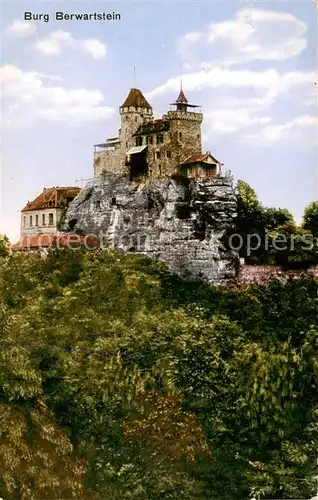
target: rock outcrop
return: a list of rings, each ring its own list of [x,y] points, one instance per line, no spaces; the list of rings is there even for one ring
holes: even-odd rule
[[[232,180],[226,177],[199,180],[171,179],[161,180],[151,183],[134,183],[125,178],[109,174],[105,174],[92,180],[71,203],[67,211],[61,230],[86,235],[97,235],[102,246],[146,255],[156,260],[163,261],[176,274],[191,279],[199,279],[216,284],[235,277],[238,259],[237,253],[229,248],[229,238],[235,223],[237,205]]]

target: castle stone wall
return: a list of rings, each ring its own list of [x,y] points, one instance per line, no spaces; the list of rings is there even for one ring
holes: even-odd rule
[[[184,161],[192,154],[202,154],[201,135],[201,127],[203,116],[201,113],[183,113],[175,111],[171,111],[167,113],[167,117],[170,121],[171,125],[170,132],[170,136],[171,148],[173,153],[172,160],[172,165],[178,165]]]
[[[63,230],[72,232],[76,231],[82,234],[94,234],[98,236],[102,245],[127,252],[136,252],[166,263],[173,272],[184,277],[201,280],[211,283],[218,283],[235,277],[238,257],[235,251],[228,249],[226,245],[227,235],[233,228],[236,215],[236,199],[231,180],[227,178],[221,178],[183,182],[170,179],[156,181],[152,183],[138,184],[129,181],[125,178],[107,174],[94,179],[71,203],[65,217]]]
[[[281,266],[259,265],[248,265],[244,264],[240,266],[237,279],[238,283],[243,285],[258,284],[265,284],[272,280],[277,280],[284,283],[291,279],[298,279],[311,278],[318,279],[318,266],[311,267],[306,270],[297,270],[287,269]]]
[[[107,150],[98,151],[94,153],[94,176],[99,176],[104,171],[111,171],[118,175],[124,175],[125,173],[124,160],[125,156],[119,148],[115,150],[111,150],[105,151]]]

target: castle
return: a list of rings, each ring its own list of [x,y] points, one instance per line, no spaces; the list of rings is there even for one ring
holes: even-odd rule
[[[180,175],[190,178],[208,178],[218,176],[221,172],[221,164],[209,152],[203,153],[201,143],[201,126],[204,115],[196,110],[200,107],[189,103],[182,89],[176,101],[170,104],[171,109],[159,119],[154,119],[152,107],[139,89],[132,88],[119,110],[121,119],[121,126],[119,130],[118,137],[108,138],[105,143],[95,144],[94,161],[94,176],[96,177],[105,172],[127,177],[132,181],[146,177],[152,180],[168,178],[175,175]]]
[[[59,193],[55,190],[46,190],[22,211],[22,233],[32,233],[27,242],[28,247],[46,246],[69,242],[68,236],[77,236],[81,241],[93,236],[98,239],[98,246],[144,255],[165,263],[176,274],[193,279],[201,279],[211,283],[219,283],[235,277],[238,254],[225,243],[235,224],[237,202],[231,178],[221,173],[221,164],[209,152],[203,153],[201,142],[201,127],[203,116],[196,105],[189,104],[182,89],[176,101],[171,104],[172,109],[158,119],[154,120],[152,108],[140,90],[132,88],[120,108],[121,126],[117,137],[109,138],[102,144],[95,145],[94,160],[94,176],[75,196],[62,215],[52,212],[61,208],[58,203]],[[58,220],[56,236],[39,241],[39,232],[43,233],[48,222],[51,230]],[[17,249],[25,248],[23,237]],[[28,241],[34,237],[35,230],[36,241]]]
[[[69,206],[64,219],[62,230],[80,235],[98,235],[101,247],[110,247],[120,251],[145,255],[165,263],[176,274],[194,279],[202,279],[211,283],[218,283],[235,277],[238,254],[225,244],[234,227],[237,207],[237,202],[231,178],[221,172],[221,163],[214,158],[210,152],[202,153],[201,126],[204,117],[196,105],[189,104],[182,88],[176,101],[171,104],[172,109],[158,119],[153,119],[153,109],[140,90],[132,88],[120,108],[121,126],[117,137],[109,138],[104,143],[95,145],[94,160],[94,176]]]

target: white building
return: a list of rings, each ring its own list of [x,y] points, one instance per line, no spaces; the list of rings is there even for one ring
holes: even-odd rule
[[[76,197],[80,190],[78,187],[53,187],[51,188],[44,188],[42,193],[24,207],[21,212],[21,218],[20,237],[45,234],[54,234],[58,233],[59,223],[69,203]]]

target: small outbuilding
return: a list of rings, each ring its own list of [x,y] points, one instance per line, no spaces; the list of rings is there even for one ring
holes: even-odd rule
[[[217,176],[221,174],[221,168],[222,164],[212,156],[210,152],[207,152],[203,154],[194,154],[189,156],[180,166],[180,173],[184,176],[191,179],[202,178],[212,178]]]

